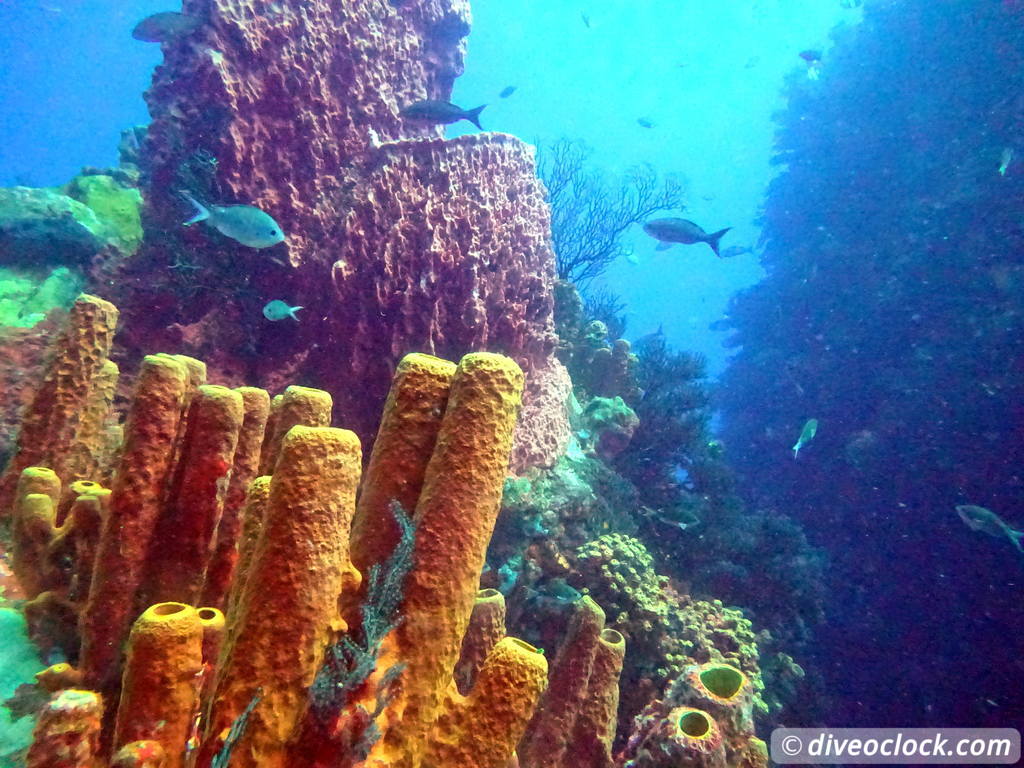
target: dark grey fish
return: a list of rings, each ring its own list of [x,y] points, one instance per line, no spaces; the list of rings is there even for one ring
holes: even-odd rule
[[[499,94],[499,98],[507,98],[513,94],[517,89],[517,87],[511,85],[505,87]]]
[[[449,102],[436,100],[423,100],[412,103],[400,110],[399,114],[406,119],[415,120],[437,124],[451,124],[464,119],[475,125],[478,129],[483,130],[479,122],[479,114],[488,105],[482,105],[472,110],[465,110],[458,106]]]
[[[692,221],[680,218],[666,218],[647,222],[643,226],[645,233],[659,241],[658,250],[665,250],[677,243],[684,244],[707,243],[718,257],[722,258],[719,249],[719,241],[732,227],[727,227],[711,234]]]
[[[581,19],[587,28],[591,28],[591,19],[589,15],[585,12],[581,12]]]
[[[170,11],[157,13],[145,18],[136,25],[132,32],[132,37],[139,41],[161,43],[170,41],[190,34],[202,26],[202,22],[198,18],[177,12]]]
[[[640,347],[651,343],[663,338],[665,336],[663,328],[663,324],[660,324],[656,331],[645,334],[638,338],[633,343],[633,347]]]

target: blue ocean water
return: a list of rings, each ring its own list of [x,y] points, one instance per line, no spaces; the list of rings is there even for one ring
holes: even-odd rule
[[[1022,514],[1020,381],[1024,235],[1023,17],[1015,2],[887,0],[724,0],[720,2],[474,0],[466,72],[457,80],[451,101],[468,108],[484,104],[483,129],[511,133],[546,150],[566,138],[588,146],[587,165],[614,186],[637,165],[680,179],[686,216],[710,231],[731,226],[721,245],[751,251],[720,260],[702,242],[660,251],[638,225],[624,232],[620,257],[586,289],[612,292],[622,303],[626,338],[635,341],[662,328],[665,343],[707,359],[717,437],[746,506],[788,519],[740,514],[741,523],[717,533],[741,550],[791,558],[795,584],[812,556],[792,543],[805,533],[831,565],[821,583],[825,612],[820,625],[791,628],[806,643],[799,661],[815,681],[815,706],[792,704],[787,724],[1016,726],[1024,706],[1018,640],[1024,621],[1020,595],[1022,559],[1013,542]],[[161,50],[129,38],[134,22],[166,5],[106,0],[0,0],[0,187],[61,185],[82,167],[115,165],[119,130],[149,120],[142,97]],[[706,569],[704,581],[731,595],[755,590],[759,573],[709,564],[689,552],[680,556]],[[970,525],[954,509],[967,503],[993,510],[1003,522]],[[807,418],[819,419],[818,433],[794,458],[792,448]],[[449,128],[449,137],[477,131],[464,121]],[[661,539],[701,547],[674,530]],[[679,467],[680,485],[693,485],[688,472]]]

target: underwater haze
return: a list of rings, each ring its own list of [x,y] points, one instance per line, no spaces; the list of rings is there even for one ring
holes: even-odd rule
[[[771,732],[780,727],[1018,728],[1024,713],[1024,475],[1024,0],[181,0],[0,0],[0,623],[0,768],[64,764],[72,748],[83,765],[621,768],[771,765]]]

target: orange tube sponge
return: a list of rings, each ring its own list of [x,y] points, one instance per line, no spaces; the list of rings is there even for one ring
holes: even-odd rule
[[[232,750],[232,768],[277,768],[285,765],[285,748],[305,706],[307,691],[322,661],[323,651],[334,632],[345,628],[338,615],[337,598],[350,568],[347,543],[361,466],[359,439],[349,430],[294,426],[283,440],[271,484],[264,525],[229,631],[199,764],[204,766],[221,747],[223,737],[260,688],[261,702],[251,713],[245,730]]]
[[[242,526],[242,512],[249,487],[257,475],[259,459],[270,407],[269,395],[265,390],[252,387],[240,387],[235,390],[242,398],[244,414],[233,459],[231,473],[220,519],[217,529],[214,552],[206,572],[201,601],[203,605],[224,608],[226,595],[230,587],[238,559],[238,542]]]
[[[451,688],[432,733],[421,764],[421,768],[505,768],[532,714],[546,683],[547,665],[542,652],[522,641],[514,638],[505,638],[496,645],[481,668],[476,684],[468,697],[463,697]]]
[[[389,506],[396,500],[408,513],[414,509],[420,494],[427,465],[433,452],[448,400],[451,382],[457,368],[454,363],[424,354],[407,354],[399,363],[384,408],[382,420],[372,450],[352,527],[351,552],[354,565],[365,575],[373,564],[383,563],[395,548],[401,532]]]
[[[99,768],[100,763],[98,759],[102,709],[101,696],[95,692],[77,689],[67,689],[54,696],[41,710],[35,727],[33,741],[27,755],[27,768]]]
[[[272,431],[268,428],[260,459],[259,470],[260,476],[272,474],[281,449],[282,441],[293,426],[300,425],[315,427],[326,427],[330,425],[333,402],[331,395],[326,391],[293,385],[288,387],[279,400],[275,398],[272,408]]]
[[[207,704],[214,687],[214,677],[221,649],[226,633],[226,622],[224,614],[218,608],[205,607],[197,609],[203,632],[202,641],[202,656],[203,664],[202,681],[200,689],[200,712],[207,711]]]
[[[587,684],[586,695],[575,721],[568,751],[573,757],[574,765],[580,768],[611,768],[614,764],[612,749],[616,729],[619,698],[619,683],[625,652],[625,638],[614,629],[604,629],[594,650],[593,664]]]
[[[87,421],[96,382],[108,359],[118,315],[117,309],[110,303],[91,295],[82,294],[75,301],[69,312],[66,326],[55,343],[50,363],[35,396],[24,412],[16,448],[0,480],[0,516],[7,516],[22,470],[29,466],[40,465],[51,467],[63,480],[68,481],[79,478],[67,475],[69,457],[80,449],[87,451],[95,446],[79,446],[79,440],[88,430],[82,431],[83,421]]]
[[[527,729],[518,751],[522,764],[530,768],[557,768],[563,764],[577,718],[583,705],[596,651],[605,622],[605,613],[591,597],[585,595],[576,603],[567,633],[554,660],[548,685],[537,711]]]
[[[196,609],[183,603],[167,602],[151,606],[138,618],[131,630],[114,735],[114,750],[138,740],[152,740],[160,743],[166,754],[168,768],[182,768],[185,764],[185,746],[190,734],[198,703],[198,684],[202,666],[203,627]]]
[[[75,480],[97,480],[104,479],[110,468],[111,459],[117,447],[110,439],[110,428],[116,421],[112,412],[112,408],[119,378],[119,368],[112,360],[105,360],[95,374],[83,408],[75,439],[70,448],[63,467],[57,469],[66,483]]]
[[[135,600],[173,458],[173,444],[181,417],[180,406],[188,384],[188,372],[182,363],[166,356],[147,356],[141,364],[137,386],[125,429],[125,442],[112,490],[109,513],[101,534],[89,597],[81,617],[82,649],[80,665],[88,686],[104,691],[115,688],[119,679],[121,646],[135,617]]]
[[[172,600],[192,604],[199,602],[226,494],[235,451],[244,416],[243,397],[234,390],[219,386],[203,385],[198,388],[189,409],[187,430],[180,455],[179,464],[155,533],[147,566],[146,583],[142,591],[141,605]]]
[[[370,753],[370,759],[403,768],[417,765],[457,663],[479,584],[479,576],[499,508],[523,382],[523,373],[512,359],[489,353],[472,353],[462,359],[453,378],[447,408],[426,473],[415,517],[417,529],[412,568],[406,581],[401,624],[386,638],[382,658],[406,663],[401,689],[388,711],[383,736]]]
[[[244,584],[249,572],[256,546],[262,533],[270,491],[271,476],[261,476],[254,479],[250,485],[241,514],[242,522],[242,529],[238,544],[238,560],[227,597],[227,609],[225,613],[228,620],[228,627],[236,625],[235,618],[237,603],[244,591]]]
[[[166,764],[166,754],[159,742],[148,740],[142,740],[128,743],[119,749],[111,761],[110,768],[163,768]]]
[[[53,541],[48,552],[51,569],[61,572],[60,584],[70,602],[82,603],[88,595],[100,536],[109,505],[111,491],[90,482],[88,491],[79,495],[70,508],[68,515]],[[72,485],[84,486],[85,481],[79,481]]]
[[[472,689],[481,666],[496,644],[505,637],[506,631],[505,621],[506,615],[506,606],[504,597],[499,591],[492,589],[479,590],[473,606],[469,625],[463,638],[459,662],[456,666],[454,676],[458,691],[465,695]]]

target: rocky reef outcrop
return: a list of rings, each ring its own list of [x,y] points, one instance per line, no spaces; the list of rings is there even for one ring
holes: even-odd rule
[[[464,0],[412,0],[405,2],[191,1],[182,10],[204,21],[195,34],[165,46],[165,57],[146,96],[153,120],[141,150],[146,239],[140,252],[102,275],[127,322],[123,341],[130,359],[152,346],[202,357],[222,381],[253,382],[275,389],[297,380],[330,390],[340,418],[365,438],[371,435],[397,361],[409,350],[455,357],[476,348],[508,353],[527,371],[545,362],[554,346],[551,293],[554,276],[547,206],[535,172],[532,148],[507,134],[483,134],[444,141],[439,126],[403,121],[398,110],[420,98],[446,99],[462,68],[470,17]],[[273,216],[288,236],[285,243],[263,251],[246,248],[207,227],[182,228],[190,210],[180,195],[186,191],[207,203],[256,205]],[[300,325],[265,322],[259,310],[272,298],[305,306]]]

